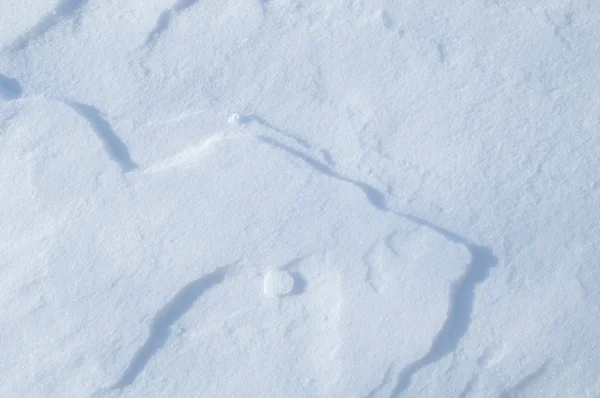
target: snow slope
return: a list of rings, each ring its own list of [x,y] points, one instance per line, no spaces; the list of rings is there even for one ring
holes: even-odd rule
[[[0,340],[0,397],[599,397],[600,221],[600,3],[594,0],[471,0],[463,1],[261,0],[237,1],[159,0],[145,1],[30,0],[0,2]]]

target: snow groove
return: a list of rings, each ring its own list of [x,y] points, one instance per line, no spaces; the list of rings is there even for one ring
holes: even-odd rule
[[[169,338],[172,325],[180,319],[186,312],[190,310],[199,297],[209,289],[223,282],[230,265],[220,267],[213,271],[191,282],[185,286],[167,303],[158,311],[151,322],[149,335],[145,342],[137,351],[120,378],[110,389],[113,390],[121,390],[132,384],[141,373],[152,358],[157,352],[163,348]]]
[[[169,157],[150,166],[143,171],[146,173],[156,173],[174,169],[179,169],[184,170],[196,166],[208,150],[220,142],[228,140],[238,139],[249,136],[244,134],[236,135],[225,135],[218,133],[216,133],[209,136],[203,141],[201,143],[192,145],[180,151]]]
[[[469,240],[449,230],[434,224],[428,220],[409,214],[395,211],[388,206],[385,194],[377,189],[363,182],[355,180],[340,174],[325,164],[298,150],[281,143],[267,136],[257,136],[260,141],[282,150],[303,161],[313,168],[326,176],[354,186],[361,190],[373,207],[380,211],[400,217],[440,234],[447,240],[464,246],[470,253],[471,261],[459,279],[453,283],[450,291],[448,312],[445,320],[441,328],[435,337],[427,353],[422,357],[406,366],[400,373],[390,397],[397,397],[409,387],[413,376],[422,369],[440,360],[455,350],[468,330],[471,322],[476,286],[488,278],[490,271],[497,263],[497,259],[490,248],[470,242]]]
[[[17,99],[21,97],[23,91],[21,85],[17,79],[7,77],[6,75],[0,74],[0,98],[7,100],[12,100]]]
[[[123,172],[130,172],[138,167],[133,161],[126,146],[112,128],[110,124],[104,117],[101,111],[90,105],[74,101],[67,100],[63,102],[71,108],[88,122],[94,132],[101,141],[107,153],[112,160],[117,163]]]
[[[191,7],[196,4],[200,0],[179,0],[171,7],[162,11],[159,15],[154,29],[148,34],[146,39],[144,43],[144,47],[152,48],[161,35],[168,29],[174,14],[177,14]]]
[[[30,29],[13,41],[10,49],[14,51],[18,51],[26,49],[32,42],[44,36],[49,31],[64,20],[76,17],[80,10],[89,0],[61,0],[51,12],[47,14]]]

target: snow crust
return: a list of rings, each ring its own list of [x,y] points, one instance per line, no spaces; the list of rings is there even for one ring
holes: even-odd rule
[[[445,1],[276,0],[224,1],[170,0],[141,1],[31,0],[0,2],[0,396],[15,397],[595,397],[599,395],[600,209],[600,2],[590,0],[554,1],[453,0]]]

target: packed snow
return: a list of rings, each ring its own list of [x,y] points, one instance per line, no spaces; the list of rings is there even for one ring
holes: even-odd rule
[[[437,0],[433,1],[293,0],[201,1],[196,0],[7,0],[0,3],[0,397],[393,397],[600,397],[600,3],[596,0]]]

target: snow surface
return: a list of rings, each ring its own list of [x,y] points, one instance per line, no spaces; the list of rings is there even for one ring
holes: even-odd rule
[[[194,0],[10,0],[0,2],[0,373],[0,397],[600,397],[600,3],[596,0],[434,0],[430,1],[296,0],[200,1]]]

